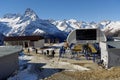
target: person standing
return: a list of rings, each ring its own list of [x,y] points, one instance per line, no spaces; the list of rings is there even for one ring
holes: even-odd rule
[[[30,49],[28,47],[28,53],[30,53]]]
[[[62,53],[63,49],[62,46],[59,51],[59,58],[63,57],[62,56]]]
[[[35,49],[37,55],[38,52],[38,49]]]
[[[52,50],[52,56],[54,59],[55,52],[56,51]]]
[[[88,43],[84,45],[83,46],[83,53],[84,53],[87,60],[89,60],[89,55],[90,57],[91,50]]]
[[[75,44],[73,43],[70,44],[71,54],[71,58],[74,58],[75,52],[74,50]]]
[[[62,56],[63,52],[63,47],[64,46],[60,47],[59,52],[59,59],[58,59],[59,61]]]
[[[47,50],[47,54],[49,57],[49,50]]]

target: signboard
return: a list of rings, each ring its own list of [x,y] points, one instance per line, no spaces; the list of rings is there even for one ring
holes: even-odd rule
[[[95,29],[80,29],[76,30],[76,40],[97,40],[97,30]]]

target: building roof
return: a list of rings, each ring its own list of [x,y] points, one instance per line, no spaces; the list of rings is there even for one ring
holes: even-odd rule
[[[17,53],[22,51],[22,47],[20,46],[0,46],[0,57],[1,57],[12,54]]]
[[[37,41],[43,39],[45,39],[41,36],[11,36],[13,37],[9,36],[11,37],[6,37],[5,36],[4,41],[26,41],[24,40],[33,41]]]

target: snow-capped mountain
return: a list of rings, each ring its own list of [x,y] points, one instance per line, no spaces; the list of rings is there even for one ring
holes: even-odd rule
[[[44,20],[40,19],[39,18],[34,11],[29,8],[28,8],[23,15],[13,14],[8,14],[4,15],[4,17],[0,19],[0,33],[1,31],[4,35],[9,36],[15,36],[20,35],[18,36],[27,35],[42,35],[50,37],[50,36],[55,37],[61,38],[65,38],[67,36],[63,33],[65,32],[63,32],[58,29],[57,28],[55,25],[51,24],[48,20]]]
[[[16,36],[20,35],[18,36],[27,35],[43,35],[47,37],[53,37],[65,39],[70,32],[75,29],[84,28],[97,28],[97,27],[104,30],[106,34],[107,35],[111,34],[114,35],[118,35],[118,34],[120,31],[120,21],[112,22],[114,21],[102,21],[98,23],[92,22],[90,23],[82,21],[78,21],[74,19],[66,20],[48,20],[40,19],[37,15],[32,9],[28,8],[29,9],[26,9],[23,15],[19,14],[7,14],[2,17],[4,18],[0,18],[0,32],[7,36]]]
[[[78,21],[74,19],[69,19],[71,20],[63,20],[53,21],[52,19],[51,23],[55,25],[59,30],[63,31],[68,34],[70,32],[75,29],[86,28],[96,28],[97,26],[96,27],[97,24],[92,22],[90,23],[85,22],[81,21]]]
[[[106,35],[111,36],[116,36],[114,37],[119,36],[120,36],[120,21],[113,21],[111,22],[107,25],[106,26],[104,29],[104,30],[106,34]]]

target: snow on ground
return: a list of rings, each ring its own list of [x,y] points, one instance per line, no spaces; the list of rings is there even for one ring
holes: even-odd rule
[[[90,69],[77,65],[72,64],[68,62],[64,62],[59,61],[55,62],[50,62],[46,65],[41,68],[47,68],[60,69],[64,69],[70,71],[68,70],[72,71],[70,70],[75,71],[79,71],[86,70],[90,70]]]
[[[27,67],[27,62],[31,60],[33,57],[34,56],[30,56],[26,55],[22,52],[20,53],[19,54],[19,58],[18,56],[19,62],[19,66],[20,70],[25,69],[23,68]]]
[[[31,65],[30,65],[27,67],[28,68],[22,71],[18,72],[18,74],[13,77],[11,77],[7,80],[37,80],[38,76],[36,74],[29,72],[31,68]]]
[[[28,56],[23,53],[20,53],[19,56],[19,61],[20,71],[19,69],[18,74],[12,77],[8,78],[8,80],[37,80],[38,77],[39,76],[34,73],[30,73],[32,72],[30,71],[32,67],[32,65],[27,63],[29,62],[28,61],[32,59],[34,57],[32,56]],[[25,68],[25,69],[24,70],[24,68]]]

